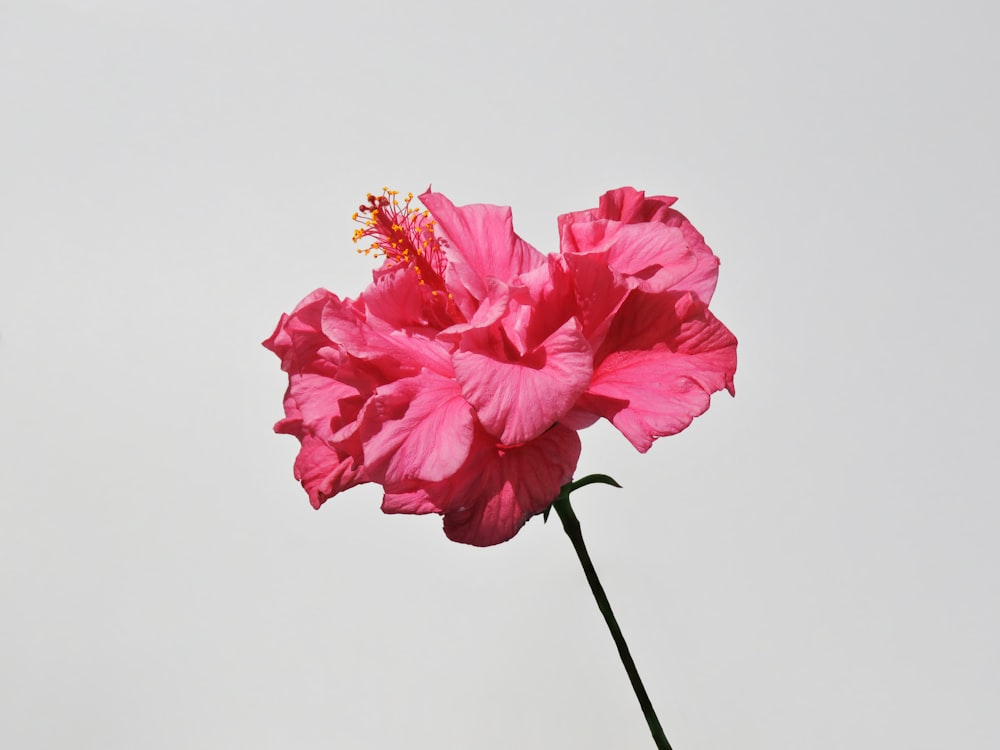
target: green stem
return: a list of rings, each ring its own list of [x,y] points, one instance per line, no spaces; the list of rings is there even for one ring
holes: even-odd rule
[[[598,606],[606,622],[617,647],[620,658],[628,675],[645,717],[655,743],[659,750],[672,750],[657,717],[640,677],[625,640],[587,550],[582,536],[580,524],[573,510],[567,493],[561,495],[553,504],[562,524],[574,547]]]

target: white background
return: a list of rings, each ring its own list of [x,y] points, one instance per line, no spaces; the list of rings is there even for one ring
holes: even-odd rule
[[[996,6],[978,2],[411,2],[2,0],[0,11],[0,742],[5,748],[652,748],[652,742],[572,551],[558,524],[535,519],[511,542],[485,551],[448,542],[436,517],[382,516],[376,487],[357,488],[315,512],[290,474],[296,441],[272,434],[285,383],[276,358],[259,346],[280,315],[316,286],[355,296],[372,268],[352,252],[350,214],[368,190],[438,188],[457,202],[511,204],[519,232],[543,251],[556,250],[558,213],[593,206],[600,192],[623,184],[674,195],[723,261],[714,310],[741,339],[736,399],[718,394],[709,413],[641,457],[611,428],[586,430],[580,474],[610,472],[625,489],[590,487],[574,496],[586,537],[674,748],[996,748],[1000,689],[996,460],[998,118]]]

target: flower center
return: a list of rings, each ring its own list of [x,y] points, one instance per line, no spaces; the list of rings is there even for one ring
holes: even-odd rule
[[[410,205],[414,197],[410,192],[401,203],[398,191],[383,187],[381,195],[367,194],[367,204],[362,204],[351,217],[363,227],[354,230],[353,241],[356,245],[366,240],[371,240],[370,245],[357,247],[357,252],[378,258],[384,256],[386,265],[407,264],[414,269],[421,284],[430,283],[435,287],[442,283],[446,263],[441,240],[435,236],[434,229],[436,222],[430,216],[429,212]]]

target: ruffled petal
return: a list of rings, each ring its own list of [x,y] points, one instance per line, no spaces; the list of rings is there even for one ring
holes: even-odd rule
[[[669,288],[675,291],[691,291],[708,305],[711,300],[717,282],[719,261],[705,242],[703,237],[691,224],[684,215],[672,208],[677,198],[666,196],[647,196],[641,191],[628,187],[609,191],[602,196],[598,208],[561,215],[558,221],[563,252],[594,252],[602,249],[611,250],[617,228],[632,225],[644,225],[665,227],[675,232],[668,246],[674,247],[679,239],[692,255],[690,267],[683,276],[678,276],[677,269],[652,274],[649,266],[643,268],[644,254],[640,245],[636,245],[630,240],[608,254],[608,262],[623,273],[634,274],[640,281],[638,285],[650,292]],[[586,227],[590,224],[603,226]]]
[[[446,239],[445,252],[449,263],[446,279],[466,317],[471,317],[479,303],[488,295],[487,280],[491,277],[506,282],[542,264],[545,257],[513,231],[511,208],[482,204],[457,207],[442,194],[427,191],[419,197],[436,220]]]
[[[627,223],[636,223],[661,221],[678,198],[670,196],[646,196],[644,191],[640,191],[630,187],[625,187],[608,191],[600,197],[598,212],[600,218],[606,218]]]
[[[422,328],[428,325],[426,313],[425,297],[417,276],[410,268],[400,264],[385,270],[379,270],[374,273],[373,283],[365,290],[363,297],[368,317],[374,317],[397,329]]]
[[[444,514],[444,531],[451,540],[476,546],[491,546],[511,539],[530,517],[541,512],[556,499],[561,487],[572,479],[580,454],[580,441],[576,432],[560,425],[556,425],[539,437],[519,447],[508,449],[490,449],[489,459],[467,464],[452,483],[453,496],[450,509]]]
[[[355,303],[350,300],[343,300],[325,289],[317,289],[301,301],[291,314],[282,314],[274,333],[262,344],[281,358],[283,370],[290,373],[306,370],[332,372],[331,359],[336,357],[333,351],[335,345],[322,330],[322,318],[325,310],[329,305],[340,309],[345,317],[356,316]]]
[[[734,393],[733,378],[736,367],[736,339],[728,329],[711,314],[703,303],[691,293],[650,294],[634,290],[616,316],[597,358],[598,363],[590,387],[577,403],[572,419],[580,420],[579,410],[605,416],[642,452],[648,450],[655,438],[680,432],[709,407],[711,393],[725,388]]]
[[[412,480],[437,481],[452,475],[467,458],[473,437],[474,419],[471,408],[463,397],[455,381],[428,370],[417,376],[403,379],[379,388],[365,406],[359,418],[365,465],[369,475],[376,481],[390,485]]]
[[[443,512],[433,500],[422,484],[414,486],[410,489],[400,489],[392,492],[386,491],[383,497],[381,508],[385,514],[410,514],[419,515]]]
[[[438,339],[447,342],[456,342],[460,340],[462,334],[472,330],[489,328],[507,314],[510,306],[511,290],[507,284],[496,279],[490,278],[487,283],[487,296],[479,304],[470,320],[450,326],[439,334]]]
[[[646,196],[644,192],[630,187],[625,187],[608,191],[600,198],[598,208],[568,213],[558,217],[558,225],[561,233],[564,226],[575,222],[608,219],[625,223],[635,223],[661,221],[667,216],[671,206],[676,202],[677,198],[669,196]]]
[[[294,474],[308,494],[311,504],[317,508],[333,495],[368,480],[362,467],[356,464],[352,452],[345,446],[335,446],[331,439],[333,434],[356,415],[362,399],[356,390],[339,382],[318,374],[293,374],[285,398],[285,418],[275,425],[275,432],[293,435],[299,439],[301,446],[294,465]]]
[[[626,298],[631,288],[629,283],[623,275],[610,267],[599,256],[586,254],[569,254],[561,257],[573,292],[573,306],[576,316],[580,321],[583,334],[594,349],[598,347],[605,337],[612,318]]]
[[[593,369],[593,352],[580,330],[579,322],[570,318],[536,348],[522,355],[505,339],[502,327],[498,325],[489,331],[472,331],[462,336],[458,351],[453,356],[455,376],[464,396],[475,409],[479,420],[489,433],[508,445],[524,442],[538,436],[558,420],[587,388]]]
[[[404,263],[373,271],[373,282],[363,294],[367,320],[375,327],[403,330],[429,336],[457,323],[450,313],[447,293],[430,287],[412,268]],[[424,274],[430,274],[425,265]]]
[[[673,289],[693,292],[706,305],[710,303],[716,288],[720,262],[705,242],[700,232],[678,211],[670,210],[664,220],[666,226],[678,228],[682,232],[685,242],[696,258],[696,266],[684,279],[674,285]]]
[[[521,275],[511,287],[511,304],[504,320],[504,328],[511,340],[520,351],[528,351],[537,347],[571,317],[577,317],[572,279],[561,255],[548,255],[546,263]]]
[[[293,469],[295,477],[306,491],[312,506],[317,509],[327,500],[343,491],[362,483],[369,481],[365,476],[363,467],[356,465],[352,457],[332,448],[329,443],[311,435],[302,435],[300,449],[295,460]]]
[[[322,330],[329,340],[337,342],[337,347],[342,353],[367,364],[374,380],[383,383],[417,374],[423,367],[446,376],[451,375],[450,349],[438,343],[433,330],[397,329],[374,316],[366,316],[363,298],[357,304],[361,310],[329,304],[322,311]]]
[[[568,225],[562,237],[563,253],[596,254],[615,271],[634,280],[634,285],[649,291],[661,291],[673,288],[697,269],[697,262],[680,229],[662,224],[622,224],[606,220]]]

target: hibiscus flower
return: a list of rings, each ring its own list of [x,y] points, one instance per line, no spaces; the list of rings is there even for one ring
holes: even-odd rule
[[[561,253],[545,256],[514,233],[510,208],[486,205],[454,206],[445,196],[429,191],[420,196],[424,211],[387,189],[358,208],[355,240],[361,252],[383,259],[370,284],[354,301],[317,289],[281,320],[265,345],[279,356],[289,377],[284,418],[274,428],[301,440],[294,471],[315,508],[334,495],[362,482],[378,482],[384,489],[383,510],[388,513],[442,514],[445,533],[455,541],[484,546],[510,540],[529,518],[547,509],[575,471],[581,448],[577,430],[605,416],[640,450],[646,451],[656,437],[676,433],[708,407],[710,393],[725,387],[732,391],[736,340],[706,309],[715,284],[718,262],[688,221],[670,207],[674,199],[647,197],[628,187],[606,194],[597,209],[560,216]]]

